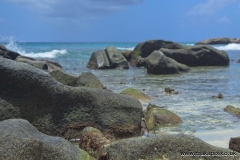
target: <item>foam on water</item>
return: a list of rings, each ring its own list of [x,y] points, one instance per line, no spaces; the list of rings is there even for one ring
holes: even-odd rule
[[[67,50],[64,49],[60,50],[55,49],[55,50],[45,52],[33,53],[33,52],[31,53],[19,52],[20,54],[28,57],[37,58],[54,58],[60,55],[64,55],[64,54],[68,53]]]
[[[229,51],[230,50],[240,50],[240,44],[239,44],[231,43],[233,44],[229,44],[224,46],[214,46],[216,49]]]
[[[54,49],[49,51],[37,52],[36,53],[32,52],[27,52],[20,47],[15,41],[14,43],[13,37],[9,37],[8,40],[9,42],[5,45],[8,49],[16,52],[24,56],[35,58],[55,58],[60,55],[63,55],[68,53],[66,49],[60,49],[62,50]]]
[[[135,47],[117,47],[117,49],[122,50],[134,50]]]

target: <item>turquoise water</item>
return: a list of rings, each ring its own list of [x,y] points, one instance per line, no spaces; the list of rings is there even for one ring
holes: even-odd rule
[[[148,75],[145,68],[140,68],[132,67],[128,70],[93,70],[85,68],[92,53],[99,49],[103,49],[109,46],[114,46],[120,50],[133,49],[138,43],[51,43],[15,43],[11,41],[3,44],[8,48],[16,51],[23,55],[41,59],[49,59],[54,60],[60,63],[65,71],[71,74],[78,75],[83,72],[89,71],[95,74],[107,88],[117,93],[128,87],[132,87],[142,91],[145,89],[144,93],[151,97],[151,101],[142,104],[144,109],[149,102],[161,106],[167,106],[167,108],[180,116],[184,123],[178,127],[171,127],[161,128],[158,130],[170,133],[182,133],[194,135],[211,144],[227,148],[229,139],[234,136],[240,136],[240,120],[235,116],[225,112],[223,110],[228,104],[240,108],[240,64],[236,62],[240,59],[240,45],[236,44],[213,46],[216,48],[226,50],[231,60],[229,67],[192,67],[190,72],[177,75]],[[161,92],[168,86],[180,92],[178,95],[165,95]],[[221,100],[210,98],[213,96],[221,92],[225,98]],[[193,43],[181,43],[184,45],[193,45]],[[118,84],[124,80],[125,84]]]

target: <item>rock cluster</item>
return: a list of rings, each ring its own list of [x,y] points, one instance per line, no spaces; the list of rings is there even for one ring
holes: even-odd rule
[[[232,38],[224,37],[222,38],[214,38],[201,41],[196,43],[196,45],[201,45],[216,44],[224,44],[235,43],[240,44],[240,39],[236,38]]]

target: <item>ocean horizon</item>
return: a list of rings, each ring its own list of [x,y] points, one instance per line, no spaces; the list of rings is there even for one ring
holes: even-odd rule
[[[10,39],[10,41],[0,42],[9,49],[17,52],[24,56],[40,59],[46,59],[56,61],[62,65],[64,71],[70,74],[79,75],[83,72],[91,72],[97,76],[102,83],[115,93],[119,93],[126,88],[131,87],[143,92],[152,99],[147,102],[142,102],[143,110],[150,103],[162,106],[180,116],[183,122],[180,126],[159,128],[159,131],[171,134],[176,134],[181,133],[195,136],[210,144],[221,147],[228,148],[228,144],[231,137],[239,136],[240,130],[240,119],[235,116],[224,111],[224,108],[229,105],[239,108],[240,96],[240,87],[239,83],[240,75],[240,64],[236,62],[240,59],[240,44],[212,45],[216,49],[224,50],[228,53],[230,60],[230,65],[223,67],[191,67],[191,71],[187,73],[175,75],[149,75],[144,67],[131,67],[127,70],[114,69],[96,70],[90,69],[86,67],[92,53],[97,50],[104,49],[109,46],[115,46],[120,52],[126,50],[132,50],[139,42],[16,42]],[[165,87],[171,87],[180,93],[177,95],[166,95],[162,93]],[[213,99],[212,97],[222,92],[224,99]],[[197,42],[177,42],[183,45],[193,45]],[[126,84],[119,84],[123,82]]]

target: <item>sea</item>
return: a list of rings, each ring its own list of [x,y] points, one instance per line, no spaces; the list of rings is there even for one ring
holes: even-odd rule
[[[92,53],[98,50],[104,49],[109,46],[115,46],[119,51],[128,50],[132,50],[139,42],[50,42],[15,42],[12,38],[7,41],[0,42],[9,49],[17,52],[24,56],[28,56],[32,58],[54,60],[61,64],[65,72],[78,76],[83,72],[91,72],[97,76],[106,88],[116,93],[119,93],[126,88],[131,87],[143,92],[152,99],[147,102],[141,102],[144,110],[149,103],[164,107],[180,116],[183,122],[180,126],[159,128],[158,132],[165,132],[169,134],[177,134],[181,133],[191,135],[197,137],[210,144],[221,147],[228,148],[230,138],[240,136],[240,119],[235,116],[224,111],[224,109],[227,105],[231,105],[240,109],[240,63],[236,63],[240,58],[240,44],[213,45],[216,49],[224,50],[228,53],[230,60],[230,65],[223,67],[191,67],[191,71],[183,74],[165,75],[149,75],[144,67],[139,68],[130,66],[128,70],[113,69],[97,70],[90,69],[86,67]],[[176,95],[167,95],[163,93],[165,87],[169,87],[174,89],[180,93]],[[211,97],[216,95],[222,92],[224,99],[215,99]],[[183,45],[194,45],[195,42],[177,42]],[[125,84],[120,84],[120,82],[125,82]]]

